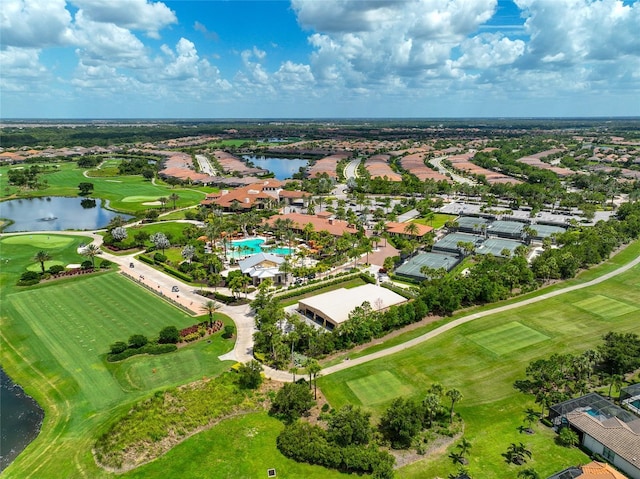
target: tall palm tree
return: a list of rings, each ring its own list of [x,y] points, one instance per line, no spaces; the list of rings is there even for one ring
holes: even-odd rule
[[[176,209],[176,203],[180,198],[179,194],[178,196],[174,191],[174,193],[170,193],[172,194],[168,197],[168,200],[172,201],[173,205],[173,209]]]
[[[404,233],[411,235],[414,239],[416,239],[419,233],[419,228],[417,224],[415,223],[407,223],[404,228]]]
[[[216,311],[220,308],[219,304],[212,300],[207,300],[202,306],[202,310],[208,314],[209,320],[209,327],[212,328],[213,326],[213,316]]]
[[[85,247],[83,254],[83,255],[88,257],[91,259],[92,263],[92,267],[95,268],[95,257],[100,254],[101,254],[101,250],[100,249],[97,245],[93,244],[89,244],[89,245]]]
[[[314,391],[314,399],[318,400],[317,399],[317,379],[320,375],[321,367],[317,360],[311,359],[307,364],[307,370],[310,376],[310,378],[313,377]]]
[[[451,400],[450,416],[450,420],[451,424],[453,422],[454,408],[455,403],[462,399],[462,393],[458,390],[454,388],[449,390],[445,393],[447,397]]]
[[[50,260],[51,256],[45,251],[41,250],[34,256],[34,260],[40,263],[41,268],[43,275],[45,271],[45,262]]]

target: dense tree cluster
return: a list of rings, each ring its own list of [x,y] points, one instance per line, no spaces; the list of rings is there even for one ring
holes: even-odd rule
[[[609,332],[603,337],[604,343],[599,345],[595,350],[588,350],[580,354],[553,354],[549,358],[536,360],[529,364],[526,370],[526,379],[517,380],[513,385],[518,391],[535,395],[535,402],[541,405],[542,412],[551,405],[565,401],[585,394],[596,387],[603,386],[609,386],[609,397],[614,386],[619,386],[622,382],[624,375],[640,368],[640,337],[633,333],[621,333]]]

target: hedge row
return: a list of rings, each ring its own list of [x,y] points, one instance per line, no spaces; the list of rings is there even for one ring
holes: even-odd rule
[[[144,255],[139,255],[137,258],[141,261],[150,265],[155,265],[155,261],[151,258],[148,257]]]
[[[163,265],[163,267],[164,271],[174,276],[187,282],[192,282],[193,280],[190,276],[179,271],[166,265]]]
[[[333,280],[329,281],[322,281],[307,287],[299,288],[295,288],[292,290],[285,293],[274,295],[274,298],[279,301],[302,295],[330,286],[342,283],[354,278],[358,277],[360,273],[340,273],[335,276]]]
[[[177,346],[174,344],[156,344],[150,343],[137,349],[133,348],[129,348],[122,352],[117,354],[111,354],[107,355],[107,360],[110,362],[117,362],[139,354],[146,354],[157,355],[172,352],[177,350]]]

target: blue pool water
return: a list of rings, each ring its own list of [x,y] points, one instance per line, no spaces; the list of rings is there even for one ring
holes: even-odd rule
[[[289,255],[293,252],[291,248],[285,247],[270,248],[266,246],[263,249],[262,245],[266,242],[261,238],[250,239],[233,241],[227,245],[228,251],[228,256],[234,258],[239,258],[263,252],[268,252],[279,255]]]
[[[629,403],[637,409],[640,409],[640,399],[637,399]]]

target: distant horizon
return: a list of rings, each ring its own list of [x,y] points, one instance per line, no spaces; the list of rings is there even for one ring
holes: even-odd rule
[[[233,119],[445,118],[634,118],[640,115],[640,37],[640,0],[586,0],[560,1],[538,0],[269,0],[2,0],[0,63],[1,116],[10,119],[105,119]]]
[[[623,115],[615,116],[602,115],[604,116],[458,116],[408,117],[392,116],[360,117],[243,117],[125,117],[65,117],[24,117],[0,118],[0,122],[52,122],[56,121],[69,122],[103,122],[126,121],[132,122],[145,121],[182,122],[204,121],[209,122],[230,122],[239,121],[246,122],[269,121],[309,121],[313,122],[324,121],[413,121],[431,121],[472,120],[640,120],[640,115],[628,116]]]

